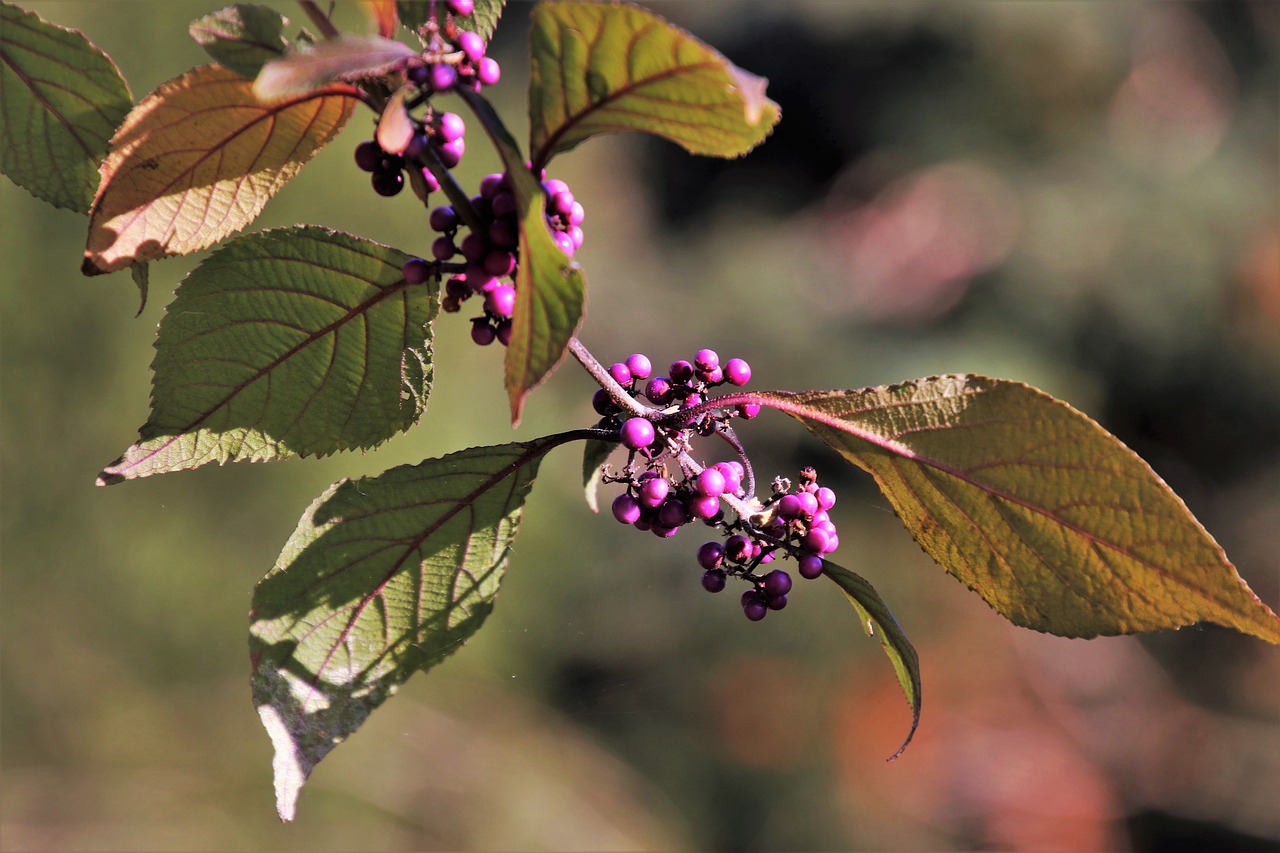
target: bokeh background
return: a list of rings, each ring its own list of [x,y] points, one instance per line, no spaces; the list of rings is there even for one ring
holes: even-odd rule
[[[142,317],[129,277],[80,278],[84,219],[46,206],[0,180],[3,516],[0,845],[5,850],[1280,850],[1280,652],[1214,626],[1140,637],[1072,642],[1012,628],[921,554],[871,484],[782,417],[763,417],[742,429],[760,473],[790,475],[807,463],[840,492],[841,561],[876,583],[921,653],[925,712],[913,746],[889,764],[910,720],[888,664],[832,587],[804,583],[786,611],[749,625],[734,601],[700,592],[693,531],[666,543],[628,531],[583,507],[577,457],[560,450],[544,465],[496,611],[470,646],[401,692],[316,770],[290,827],[274,819],[268,743],[248,698],[246,636],[248,599],[311,498],[331,482],[458,449],[592,423],[589,381],[570,364],[530,398],[524,425],[512,434],[500,385],[500,352],[472,347],[461,317],[438,323],[437,387],[423,424],[371,454],[188,471],[101,490],[93,477],[131,441],[146,415],[154,324],[195,257],[157,263]],[[738,162],[697,160],[658,140],[594,139],[552,165],[586,205],[589,316],[580,336],[606,361],[642,350],[662,365],[706,345],[753,363],[756,388],[858,387],[943,372],[979,372],[1031,382],[1091,413],[1152,463],[1224,546],[1261,599],[1280,607],[1280,3],[702,2],[656,7],[770,82],[784,121],[763,148]],[[306,221],[347,229],[411,251],[426,251],[430,235],[415,199],[375,197],[350,155],[372,126],[364,113],[271,204],[255,229]],[[115,58],[138,97],[204,58],[185,26],[215,3],[28,2],[49,20],[80,28]],[[512,4],[493,47],[505,70],[494,96],[522,136],[527,5]],[[460,173],[468,185],[497,165],[476,136]],[[338,18],[356,30],[367,26],[347,3]]]

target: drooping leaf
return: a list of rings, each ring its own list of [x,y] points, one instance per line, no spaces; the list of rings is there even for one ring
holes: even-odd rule
[[[154,474],[240,460],[263,461],[374,446],[417,422],[424,411],[432,380],[432,326],[439,307],[436,284],[409,286],[400,270],[409,255],[352,235],[314,226],[295,226],[244,236],[215,252],[184,280],[161,322],[157,338],[151,411],[137,442],[100,474],[99,484],[105,485]]]
[[[650,12],[633,6],[558,0],[538,4],[532,12],[530,105],[531,149],[535,166],[543,166],[556,154],[571,149],[595,134],[631,131],[651,133],[675,142],[694,154],[734,157],[743,155],[764,140],[780,117],[780,108],[765,96],[766,80],[742,70],[706,44]]]
[[[145,263],[133,265],[130,269],[131,276],[139,292],[140,303],[137,311],[134,317],[140,316],[146,305],[149,292],[149,264]]]
[[[417,55],[417,51],[400,42],[379,36],[345,35],[326,40],[265,64],[253,85],[254,95],[265,101],[294,97],[315,91],[338,81],[383,75],[398,63]]]
[[[378,476],[334,484],[308,508],[275,565],[254,590],[250,634],[253,699],[275,748],[274,769],[278,813],[285,821],[293,818],[298,792],[315,765],[416,672],[432,668],[471,637],[491,611],[521,517],[522,508],[544,454],[568,438],[553,435],[533,442],[469,449],[413,465],[398,466]]]
[[[287,19],[273,9],[255,4],[235,4],[193,21],[189,27],[189,33],[214,61],[244,77],[253,79],[265,63],[283,56],[289,48],[289,43],[283,34]]]
[[[88,212],[99,182],[98,167],[106,153],[113,132],[128,112],[133,100],[127,86],[111,59],[77,31],[50,24],[36,14],[5,2],[0,8],[0,171],[37,198],[80,213]]]
[[[545,218],[545,193],[540,183],[529,170],[514,141],[487,101],[478,96],[464,93],[500,154],[519,207],[519,243],[520,263],[515,278],[517,299],[513,319],[512,337],[505,357],[505,383],[511,407],[513,424],[519,423],[524,401],[529,391],[545,380],[564,358],[570,341],[582,321],[585,305],[585,282],[579,266],[566,256],[554,242]]]
[[[396,0],[364,0],[362,6],[368,16],[375,22],[379,36],[390,38],[394,35],[399,23]]]
[[[396,155],[404,153],[416,132],[416,127],[405,105],[405,99],[413,89],[404,86],[395,91],[389,99],[381,115],[376,129],[375,138],[382,150]]]
[[[487,40],[491,37],[501,16],[506,0],[476,0],[472,14],[468,16],[453,16],[456,26],[463,30],[477,33]],[[416,30],[428,20],[434,2],[438,9],[444,10],[444,0],[397,0],[396,4],[402,24],[411,29]]]
[[[824,561],[824,573],[840,587],[857,612],[861,623],[868,636],[877,636],[893,666],[898,680],[912,712],[912,723],[905,740],[889,760],[894,760],[902,754],[912,739],[919,723],[921,711],[921,681],[917,654],[886,605],[871,584],[860,576],[829,561]]]
[[[583,457],[583,474],[585,498],[588,506],[594,514],[599,512],[597,492],[602,476],[602,467],[609,456],[617,447],[616,443],[595,439],[585,442]]]
[[[1144,461],[1088,417],[1040,391],[1020,383],[967,375],[934,377],[884,388],[759,395],[759,402],[791,414],[844,457],[872,474],[910,532],[929,555],[1015,624],[1063,636],[1088,637],[1176,628],[1205,620],[1280,644],[1280,620],[1245,584],[1218,545],[1171,490]]]
[[[252,95],[252,82],[221,66],[203,66],[161,86],[137,105],[117,132],[102,168],[102,182],[90,213],[89,234],[83,270],[88,275],[110,272],[135,263],[202,250],[250,224],[269,200],[345,125],[357,100],[355,90],[342,84],[266,105]]]

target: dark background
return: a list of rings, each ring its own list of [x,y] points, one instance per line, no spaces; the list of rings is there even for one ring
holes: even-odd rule
[[[273,817],[269,747],[249,700],[245,618],[252,586],[271,565],[304,506],[330,482],[469,446],[510,440],[497,351],[474,348],[459,317],[439,321],[436,389],[423,424],[374,453],[180,473],[100,490],[92,482],[146,418],[153,325],[195,256],[154,265],[151,300],[139,320],[129,277],[80,278],[84,218],[48,207],[0,180],[3,521],[0,844],[5,850],[805,849],[1280,850],[1280,654],[1261,642],[1212,627],[1085,642],[1015,630],[923,556],[867,479],[836,460],[787,419],[766,416],[741,431],[764,477],[812,464],[840,493],[841,560],[878,586],[921,653],[925,700],[921,730],[903,758],[887,765],[910,720],[888,663],[831,587],[802,585],[788,609],[752,626],[732,601],[700,592],[693,531],[661,543],[584,510],[574,455],[560,450],[545,463],[495,614],[467,649],[410,685],[316,771],[288,828]],[[659,9],[770,82],[785,117],[767,144],[740,161],[695,160],[669,144],[629,136],[592,140],[552,164],[586,205],[587,344],[606,362],[643,350],[661,365],[706,346],[753,363],[756,388],[859,387],[944,372],[977,372],[1030,382],[1090,413],[1151,462],[1215,536],[1265,603],[1280,607],[1280,55],[1280,4],[1218,1],[1194,4],[839,2],[666,4]],[[351,150],[373,127],[363,114],[270,205],[254,229],[303,222],[335,226],[421,253],[430,239],[414,199],[378,199],[351,163]],[[116,59],[137,97],[204,59],[185,26],[214,5],[183,2],[29,3],[49,20],[80,28]],[[591,422],[590,382],[570,364],[531,397],[518,439]],[[494,96],[521,138],[526,5],[513,4],[494,44],[505,74]],[[497,165],[475,132],[460,174],[468,186]],[[367,26],[348,4],[338,15],[353,30]]]

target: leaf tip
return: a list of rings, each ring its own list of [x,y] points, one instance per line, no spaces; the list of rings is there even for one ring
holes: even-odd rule
[[[262,725],[269,735],[274,750],[273,771],[277,813],[282,822],[292,821],[295,817],[298,794],[306,779],[307,773],[298,758],[295,742],[289,729],[277,710],[269,704],[262,704],[257,708]]]
[[[81,272],[83,276],[91,277],[105,274],[111,271],[101,267],[90,252],[86,252],[81,267]]]

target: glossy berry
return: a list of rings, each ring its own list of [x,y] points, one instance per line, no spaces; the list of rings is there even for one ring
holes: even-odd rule
[[[770,597],[766,600],[766,605],[769,610],[780,610],[785,608],[788,602],[788,596],[784,594]]]
[[[496,328],[496,337],[499,343],[504,346],[508,346],[511,341],[513,333],[513,323],[510,319],[499,322]]]
[[[825,553],[829,550],[829,538],[826,532],[819,528],[814,528],[809,530],[805,535],[801,543],[802,547],[809,552],[819,555]]]
[[[622,363],[615,363],[609,366],[608,371],[609,375],[617,382],[621,385],[628,386],[632,381],[632,375],[630,370],[626,364]]]
[[[694,365],[699,369],[705,371],[709,371],[719,366],[719,356],[714,350],[706,349],[701,349],[695,354],[694,361]]]
[[[670,484],[666,479],[655,477],[642,482],[639,489],[639,501],[642,506],[651,509],[656,509],[664,503],[670,491]]]
[[[781,569],[777,569],[770,572],[764,577],[763,586],[764,593],[770,597],[784,596],[792,589],[792,581],[790,575]]]
[[[805,555],[798,560],[798,571],[803,578],[810,579],[815,579],[821,576],[823,572],[823,562],[819,557],[812,555]]]
[[[406,283],[413,285],[422,284],[428,281],[431,276],[432,267],[424,260],[420,258],[412,258],[403,265],[402,272]]]
[[[433,209],[429,215],[429,224],[433,231],[442,233],[451,231],[459,225],[459,217],[452,206],[441,206]]]
[[[373,172],[378,169],[385,154],[375,141],[370,140],[361,143],[355,148],[354,157],[357,167],[366,172]]]
[[[683,360],[677,360],[670,365],[669,372],[672,381],[678,383],[683,383],[687,382],[693,378],[693,366],[690,362]]]
[[[725,478],[722,472],[711,466],[698,474],[695,485],[696,491],[701,495],[714,498],[718,498],[725,490]]]
[[[374,190],[380,195],[388,197],[396,195],[404,188],[404,175],[398,170],[393,172],[374,172],[371,177],[371,183]]]
[[[758,416],[761,407],[757,404],[751,403],[744,403],[737,407],[737,415],[746,421]]]
[[[471,336],[474,343],[483,346],[487,346],[493,343],[496,338],[496,332],[488,322],[487,318],[477,318],[472,321]]]
[[[665,405],[671,402],[672,396],[672,383],[666,376],[657,376],[650,380],[647,385],[645,391],[645,395],[650,401],[656,405]]]
[[[437,154],[442,164],[447,168],[451,169],[455,167],[460,163],[465,151],[465,140],[461,137],[450,142],[444,143],[437,148]]]
[[[797,518],[800,514],[801,510],[801,503],[797,496],[792,494],[786,494],[778,502],[776,509],[777,515],[782,518],[788,520]]]
[[[460,16],[468,16],[472,14],[474,10],[474,0],[447,0],[447,4],[451,12]]]
[[[801,513],[812,516],[819,511],[819,507],[817,499],[812,493],[806,492],[801,492],[795,496],[801,508]]]
[[[475,63],[485,56],[486,46],[483,38],[476,33],[465,31],[458,36],[458,46],[471,62]]]
[[[496,84],[500,80],[501,70],[499,65],[493,58],[485,56],[477,64],[477,78],[480,83],[486,86],[491,86]]]
[[[650,377],[652,370],[652,366],[650,361],[644,354],[632,354],[626,359],[625,364],[634,379],[640,380],[644,380]]]
[[[752,551],[752,546],[750,540],[743,536],[735,534],[726,540],[725,547],[725,552],[728,558],[735,562],[742,562],[751,558]]]
[[[699,565],[708,570],[717,569],[722,565],[724,557],[724,548],[719,542],[709,541],[700,546],[697,553],[697,561]]]
[[[463,137],[466,129],[464,121],[459,115],[447,112],[439,115],[438,125],[442,142],[452,142]]]
[[[723,591],[726,585],[726,576],[724,572],[719,570],[709,570],[703,573],[701,582],[704,589],[709,592],[716,593]]]
[[[744,613],[750,621],[760,621],[768,614],[768,607],[766,601],[761,598],[757,595],[753,594],[753,598],[748,601],[744,601],[743,606]]]
[[[744,386],[749,382],[752,374],[750,366],[745,360],[738,358],[734,358],[726,362],[723,366],[724,379],[734,386]]]
[[[433,241],[432,246],[432,255],[436,260],[443,261],[451,260],[457,253],[457,249],[450,238],[446,236],[440,236]]]
[[[437,92],[442,93],[452,91],[457,81],[457,70],[452,66],[445,63],[438,63],[431,66],[430,75],[430,82],[433,89]]]
[[[606,390],[602,388],[596,390],[592,398],[592,407],[599,415],[608,416],[618,413],[620,410],[617,404]]]
[[[624,524],[633,524],[641,518],[641,507],[631,495],[625,493],[620,495],[613,501],[611,509],[616,520]]]
[[[485,309],[491,313],[500,317],[510,317],[514,310],[516,299],[516,293],[514,287],[507,285],[499,285],[486,293],[485,300]]]
[[[718,497],[712,497],[701,495],[695,495],[688,500],[688,507],[691,515],[695,518],[706,520],[714,519],[720,512],[720,502]]]
[[[836,501],[835,493],[832,489],[825,487],[820,487],[815,494],[820,509],[824,511],[831,509],[834,505]]]
[[[688,510],[683,501],[677,498],[670,498],[658,509],[658,522],[664,526],[677,527],[687,523],[691,519]]]
[[[654,442],[656,436],[653,424],[643,417],[633,417],[623,424],[621,430],[621,442],[630,449],[635,450],[646,448]]]

